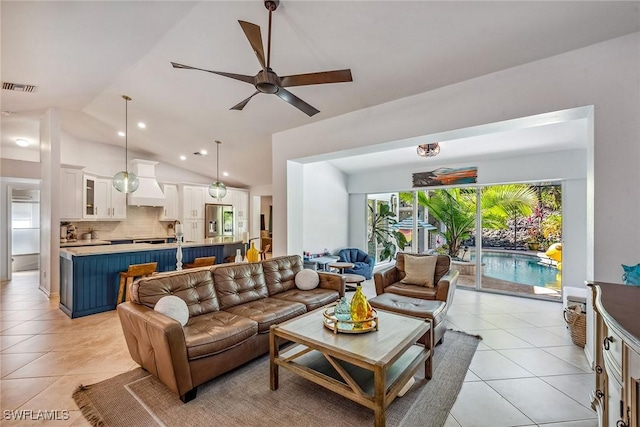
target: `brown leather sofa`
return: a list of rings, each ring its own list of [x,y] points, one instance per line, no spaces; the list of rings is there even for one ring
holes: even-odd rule
[[[344,293],[345,281],[343,276],[332,273],[319,273],[320,283],[317,288],[307,291],[299,290],[294,283],[295,274],[304,268],[300,256],[285,256],[254,263],[223,264],[207,267],[159,274],[135,281],[130,287],[131,301],[118,305],[117,310],[131,357],[146,370],[155,376],[185,402],[195,398],[198,386],[269,351],[269,329],[271,325],[279,323],[338,300]],[[167,295],[176,295],[186,302],[189,310],[189,320],[183,328],[179,322],[153,310],[158,300]]]
[[[421,300],[443,301],[445,304],[432,310],[427,305],[418,308],[419,302],[413,303],[409,300],[395,301],[387,299],[384,308],[396,311],[402,314],[415,315],[422,310],[431,310],[429,314],[433,316],[435,326],[434,331],[434,339],[436,343],[442,341],[446,328],[446,314],[453,301],[454,294],[459,274],[458,270],[451,270],[451,258],[446,255],[410,254],[399,252],[396,258],[396,263],[392,266],[374,273],[374,280],[377,295],[390,294]],[[434,280],[435,285],[433,288],[401,283],[401,280],[405,277],[404,262],[405,255],[418,256],[437,256]]]

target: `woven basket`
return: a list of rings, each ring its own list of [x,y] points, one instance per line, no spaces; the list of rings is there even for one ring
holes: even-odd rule
[[[586,343],[586,314],[581,312],[580,306],[572,305],[574,306],[568,306],[564,311],[564,319],[570,331],[572,341],[576,346],[584,347]]]

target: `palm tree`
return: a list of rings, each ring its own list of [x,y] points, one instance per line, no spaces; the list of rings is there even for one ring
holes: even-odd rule
[[[448,253],[452,258],[456,258],[464,241],[470,238],[475,227],[476,203],[476,196],[475,189],[466,189],[455,188],[446,190],[433,190],[428,198],[426,191],[418,191],[418,205],[429,208],[429,213],[445,226],[445,230],[439,233],[446,239],[448,246]],[[531,186],[522,184],[508,184],[488,187],[482,191],[481,200],[482,228],[506,228],[508,219],[518,215],[526,216],[531,214],[532,208],[537,202],[536,192]],[[410,202],[412,197],[411,193],[401,193],[400,197],[403,201]]]

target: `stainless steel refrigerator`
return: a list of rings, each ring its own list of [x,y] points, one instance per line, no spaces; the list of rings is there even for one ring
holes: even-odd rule
[[[234,214],[232,205],[206,204],[205,207],[205,237],[210,238],[208,237],[234,236]]]

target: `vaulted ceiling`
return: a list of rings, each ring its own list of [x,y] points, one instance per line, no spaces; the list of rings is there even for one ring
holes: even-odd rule
[[[47,107],[60,108],[63,130],[80,139],[124,146],[124,140],[116,135],[124,126],[124,93],[134,98],[129,105],[129,123],[146,122],[147,129],[129,128],[129,148],[148,154],[150,158],[213,176],[213,158],[198,158],[191,154],[202,149],[215,150],[214,139],[222,140],[221,168],[229,172],[229,185],[251,186],[271,183],[271,134],[565,52],[640,30],[640,14],[638,1],[567,2],[397,1],[283,1],[273,15],[271,66],[280,75],[351,68],[354,82],[290,88],[292,92],[322,112],[310,118],[275,96],[256,95],[242,112],[228,109],[255,91],[251,85],[212,74],[171,68],[170,61],[218,71],[253,75],[261,69],[237,20],[260,24],[264,40],[269,16],[261,1],[181,1],[43,2],[1,1],[2,81],[36,85],[34,93],[2,91],[3,128],[2,145],[14,144],[13,138]]]

